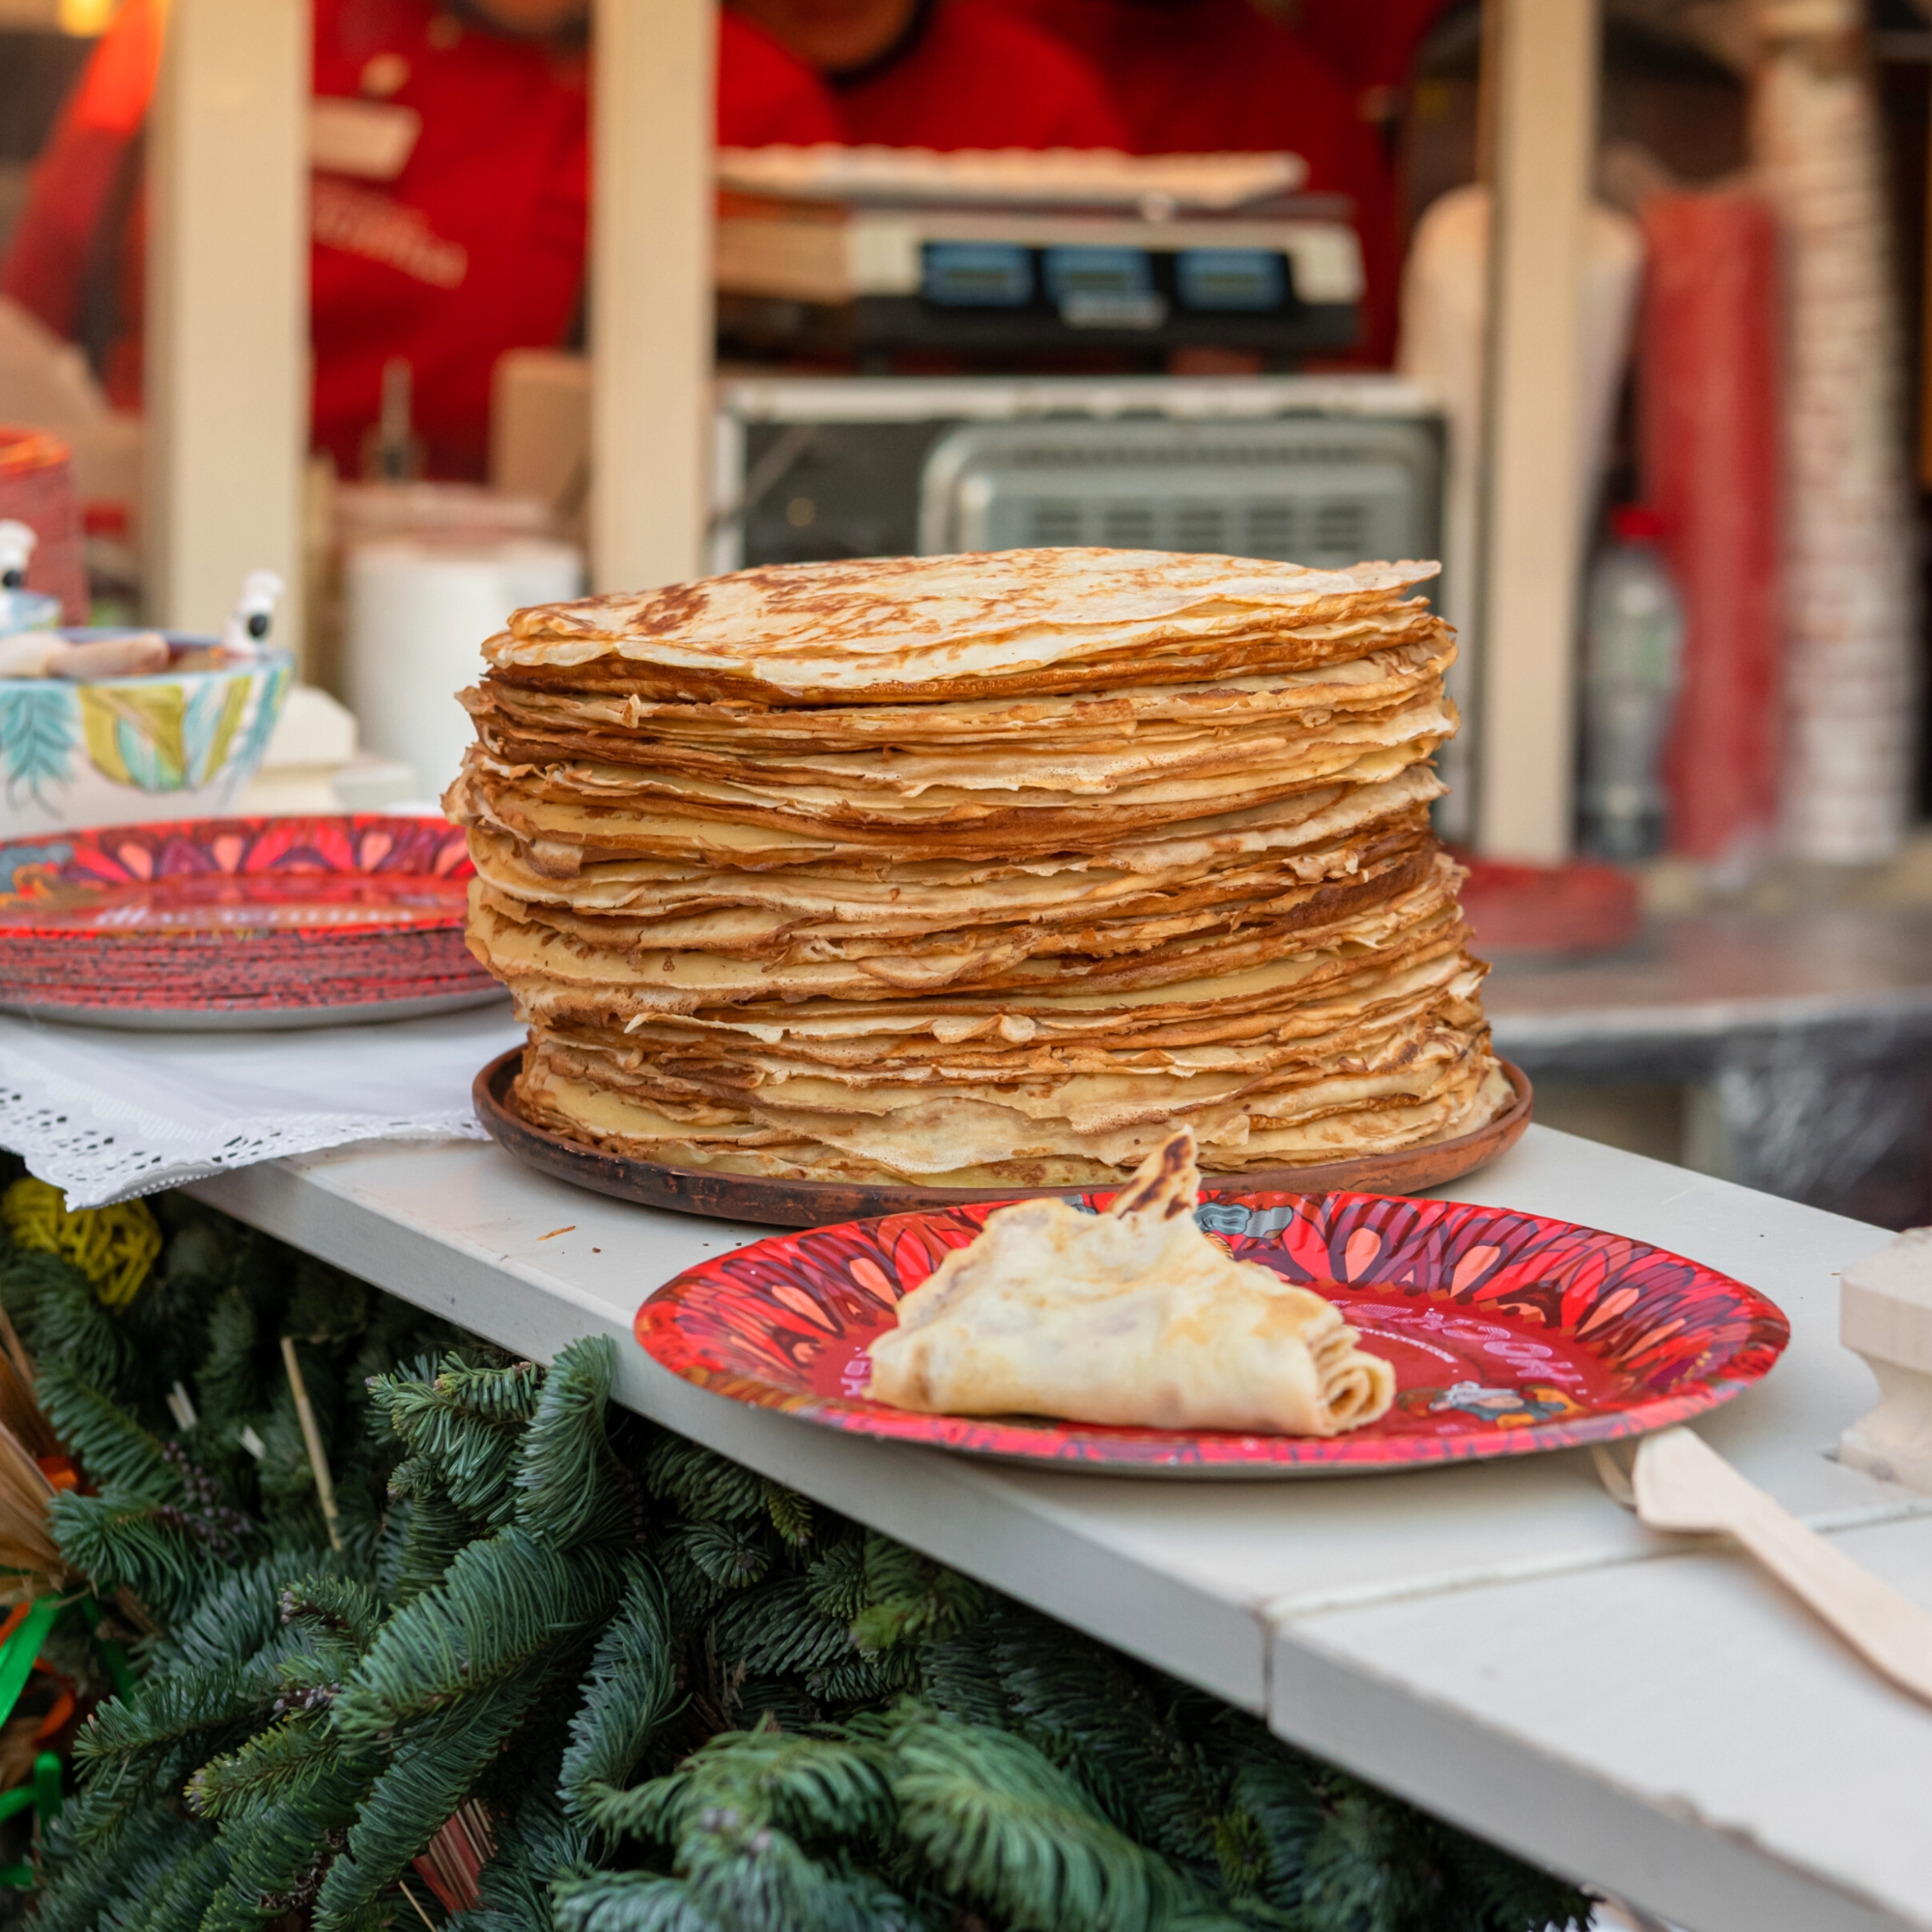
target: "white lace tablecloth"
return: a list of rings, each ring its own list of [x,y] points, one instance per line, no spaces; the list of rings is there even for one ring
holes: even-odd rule
[[[505,1002],[429,1018],[274,1033],[155,1034],[51,1024],[0,1016],[0,1146],[23,1154],[33,1175],[64,1188],[71,1208],[98,1207],[268,1159],[372,1139],[483,1138],[469,1096],[475,1072],[524,1037]]]

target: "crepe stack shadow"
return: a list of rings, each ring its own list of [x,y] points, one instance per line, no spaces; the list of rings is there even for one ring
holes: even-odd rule
[[[778,1179],[1018,1187],[1115,1182],[1185,1122],[1210,1174],[1236,1175],[1420,1147],[1483,1127],[1515,1097],[1491,1049],[1453,867],[1431,835],[1432,755],[1457,724],[1442,685],[1454,635],[1411,590],[1437,567],[1413,561],[1320,572],[1269,561],[1100,549],[775,566],[664,589],[520,611],[485,648],[489,674],[464,697],[478,733],[444,805],[469,834],[471,951],[513,991],[531,1034],[513,1099],[530,1122],[609,1152],[676,1167]]]

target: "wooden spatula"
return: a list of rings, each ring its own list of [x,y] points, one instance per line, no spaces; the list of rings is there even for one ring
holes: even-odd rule
[[[1645,1525],[1663,1531],[1729,1534],[1889,1680],[1922,1700],[1932,1704],[1932,1617],[1801,1522],[1745,1478],[1690,1430],[1679,1426],[1643,1438],[1631,1476],[1636,1513]]]

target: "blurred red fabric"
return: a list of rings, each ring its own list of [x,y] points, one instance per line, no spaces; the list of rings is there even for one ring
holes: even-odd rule
[[[1782,482],[1779,430],[1778,249],[1775,217],[1767,203],[1747,192],[1655,195],[1641,210],[1648,258],[1640,344],[1640,444],[1645,498],[1664,519],[1663,545],[1686,612],[1682,692],[1664,759],[1672,850],[1689,856],[1719,860],[1768,844],[1777,822],[1782,747]]]
[[[32,429],[0,427],[0,521],[17,521],[35,531],[38,542],[28,569],[27,588],[61,599],[64,620],[71,625],[86,624],[90,605],[81,550],[81,530],[68,445],[45,432]]]

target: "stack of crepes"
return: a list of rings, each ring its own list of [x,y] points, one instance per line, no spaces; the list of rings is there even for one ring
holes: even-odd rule
[[[490,674],[466,696],[478,735],[445,807],[468,827],[474,863],[471,949],[515,993],[531,1034],[514,1101],[530,1122],[610,1151],[673,1166],[770,1177],[980,1186],[1113,1182],[1185,1122],[1210,1173],[1250,1174],[1448,1139],[1488,1122],[1512,1097],[1490,1047],[1452,865],[1431,836],[1432,753],[1456,726],[1442,685],[1454,636],[1409,589],[1437,567],[1406,562],[1324,572],[1231,557],[1072,549],[759,568],[658,591],[524,610],[486,647]]]

